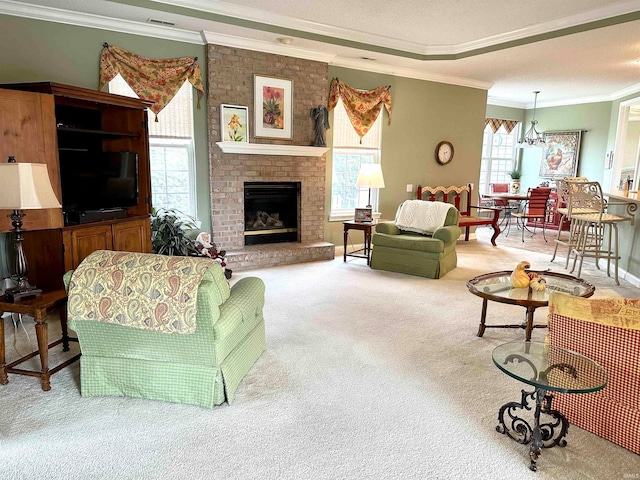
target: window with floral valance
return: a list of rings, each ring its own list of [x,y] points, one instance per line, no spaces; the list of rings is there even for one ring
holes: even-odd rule
[[[197,57],[183,57],[172,59],[150,59],[127,51],[119,47],[104,43],[100,56],[99,89],[103,90],[114,77],[119,73],[139,98],[154,102],[150,109],[157,115],[167,105],[180,89],[185,81],[189,81],[193,87],[197,90],[198,100],[197,108],[200,108],[200,100],[205,93]]]
[[[379,87],[373,90],[366,91],[353,88],[336,78],[334,78],[331,83],[328,110],[330,111],[334,109],[339,99],[341,99],[351,123],[356,132],[361,139],[367,133],[378,117],[384,104],[388,114],[388,123],[390,126],[392,108],[390,86]]]

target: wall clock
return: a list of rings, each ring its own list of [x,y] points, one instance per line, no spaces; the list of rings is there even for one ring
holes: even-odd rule
[[[452,161],[454,154],[454,149],[452,143],[447,141],[442,141],[437,144],[435,151],[435,158],[438,163],[442,165],[446,165]]]

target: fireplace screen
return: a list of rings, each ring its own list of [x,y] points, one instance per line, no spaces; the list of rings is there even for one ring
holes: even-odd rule
[[[245,245],[251,245],[267,243],[294,242],[299,240],[300,194],[300,182],[245,182],[244,187]]]

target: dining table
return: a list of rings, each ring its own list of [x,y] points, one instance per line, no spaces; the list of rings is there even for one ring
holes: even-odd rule
[[[515,206],[509,202],[517,203],[518,202],[521,204],[529,199],[528,193],[505,193],[491,193],[482,195],[482,201],[493,201],[496,207],[502,208],[503,212],[504,213],[500,222],[500,226],[506,225],[506,234],[508,237],[512,217],[511,214],[513,210],[520,210],[520,205]],[[501,201],[496,204],[496,200]]]

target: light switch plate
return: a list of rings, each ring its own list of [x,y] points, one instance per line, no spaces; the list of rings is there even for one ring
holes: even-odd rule
[[[413,191],[413,184],[407,184],[406,187],[406,192],[410,193],[411,192]]]

